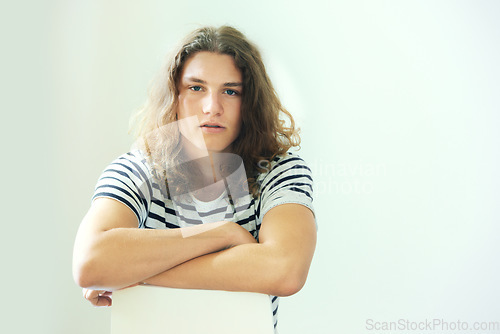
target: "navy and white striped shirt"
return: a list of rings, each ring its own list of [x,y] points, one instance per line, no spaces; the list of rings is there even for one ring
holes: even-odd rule
[[[285,155],[276,157],[267,167],[267,171],[258,175],[257,182],[260,186],[259,196],[255,198],[249,195],[240,198],[231,205],[226,191],[218,198],[210,202],[199,201],[194,196],[190,202],[176,201],[166,190],[165,183],[153,178],[154,173],[151,166],[140,151],[134,150],[121,156],[110,164],[101,175],[97,183],[93,198],[106,197],[114,199],[128,206],[138,218],[138,228],[150,228],[154,229],[177,228],[198,224],[226,220],[236,222],[247,230],[258,240],[259,232],[263,218],[268,211],[274,207],[282,204],[293,203],[304,205],[314,212],[312,204],[313,198],[312,192],[313,186],[311,171],[300,157],[290,152]],[[279,298],[274,296],[270,296],[271,300],[274,324],[275,330],[277,325],[277,314]]]

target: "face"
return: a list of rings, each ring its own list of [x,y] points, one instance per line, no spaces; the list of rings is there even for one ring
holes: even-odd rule
[[[243,89],[241,72],[236,66],[232,56],[203,51],[197,53],[185,62],[178,85],[179,94],[177,115],[178,119],[194,116],[198,116],[199,124],[179,126],[182,135],[186,138],[196,138],[195,133],[201,131],[208,152],[217,152],[230,151],[231,145],[239,134],[241,125],[241,105]]]

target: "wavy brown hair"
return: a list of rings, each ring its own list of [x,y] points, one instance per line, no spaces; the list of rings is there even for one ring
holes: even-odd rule
[[[232,153],[239,155],[243,161],[250,189],[255,197],[259,191],[255,181],[259,172],[263,172],[262,161],[270,161],[278,155],[284,154],[292,147],[300,146],[300,138],[292,116],[282,105],[267,73],[260,53],[256,46],[251,42],[238,30],[229,26],[204,27],[194,31],[188,35],[167,61],[151,86],[146,103],[132,120],[136,135],[147,152],[155,171],[163,172],[166,166],[173,166],[175,157],[180,154],[179,133],[172,134],[172,127],[164,126],[175,121],[179,92],[177,87],[185,62],[197,52],[206,51],[233,56],[236,65],[241,71],[243,79],[243,89],[241,109],[242,124],[239,135],[232,145]]]

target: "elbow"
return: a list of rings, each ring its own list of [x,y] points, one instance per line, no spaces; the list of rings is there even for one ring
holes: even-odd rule
[[[73,279],[77,285],[83,288],[91,288],[99,285],[98,278],[96,274],[96,270],[94,270],[94,266],[88,261],[73,262]]]
[[[73,277],[76,284],[82,288],[90,288],[95,285],[94,282],[94,281],[88,274],[81,271],[78,271],[73,273]]]
[[[301,278],[302,277],[293,277],[292,275],[288,275],[290,276],[284,278],[284,279],[279,281],[276,286],[274,295],[282,297],[285,297],[293,295],[299,292],[305,284],[306,280]]]
[[[290,266],[282,270],[276,275],[273,286],[274,293],[271,294],[278,296],[284,297],[293,295],[297,293],[302,289],[306,282],[307,277],[309,268],[302,268]]]
[[[102,250],[101,247],[96,247],[92,244],[87,247],[75,247],[73,254],[72,270],[73,278],[76,284],[81,287],[95,289],[99,287],[107,286],[107,282],[106,277],[111,277],[110,272],[113,269],[110,263],[103,254],[105,254],[105,250]]]
[[[272,277],[270,282],[271,284],[269,294],[281,297],[285,297],[293,295],[299,292],[305,285],[308,275],[311,263],[310,258],[291,256],[282,253],[281,255],[273,256],[266,271],[268,273],[274,273],[269,277]]]
[[[90,274],[89,275],[88,269],[87,271],[83,265],[78,266],[74,264],[73,267],[73,278],[76,284],[81,287],[84,288],[88,288],[92,286],[93,285],[93,281]]]

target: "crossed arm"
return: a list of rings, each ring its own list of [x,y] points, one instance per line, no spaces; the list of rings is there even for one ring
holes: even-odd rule
[[[110,305],[110,300],[107,292],[140,283],[169,287],[257,292],[281,296],[291,295],[299,291],[305,282],[316,244],[316,229],[312,212],[300,204],[284,204],[271,209],[262,220],[258,244],[250,233],[237,224],[230,222],[220,222],[178,229],[156,230],[138,229],[136,217],[128,207],[112,199],[101,198],[95,200],[81,225],[76,238],[73,262],[73,272],[76,282],[84,288],[84,296],[96,305]]]

